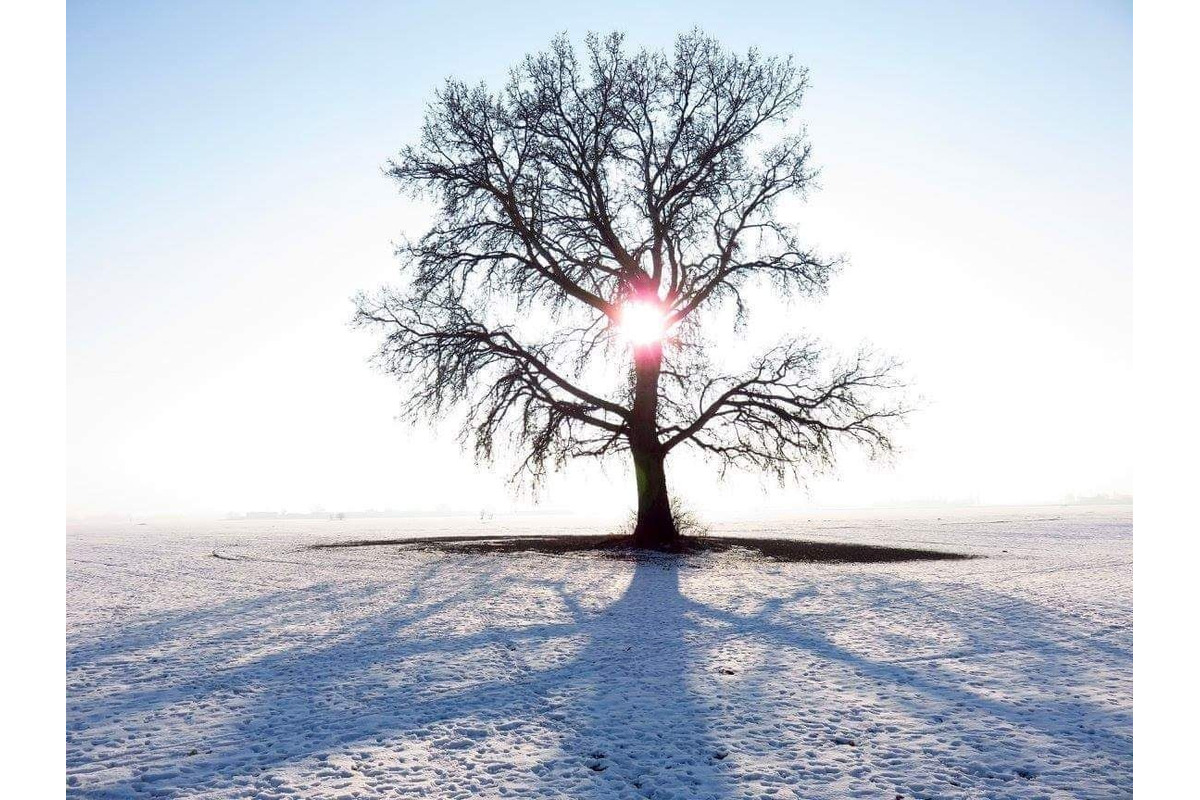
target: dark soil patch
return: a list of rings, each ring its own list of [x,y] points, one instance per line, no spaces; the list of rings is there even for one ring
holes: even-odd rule
[[[960,560],[978,558],[974,555],[925,549],[782,539],[731,537],[683,537],[677,552],[685,554],[720,553],[739,550],[771,560],[783,562],[838,563],[877,563],[922,560]],[[410,550],[473,554],[537,553],[555,555],[590,553],[608,557],[634,559],[654,552],[635,548],[629,536],[462,536],[350,541],[311,545],[312,549],[392,546]]]

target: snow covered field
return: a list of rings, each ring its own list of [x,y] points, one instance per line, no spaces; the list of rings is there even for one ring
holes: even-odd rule
[[[383,547],[311,551],[309,542],[438,533],[565,532],[555,520],[396,520],[67,526],[67,781],[69,797],[344,798],[388,797],[723,798],[1112,798],[1132,795],[1132,524],[1129,508],[1044,508],[837,514],[765,523],[715,526],[714,532],[940,547],[989,556],[979,560],[855,565],[765,563],[727,555],[635,562],[594,557],[447,555]]]

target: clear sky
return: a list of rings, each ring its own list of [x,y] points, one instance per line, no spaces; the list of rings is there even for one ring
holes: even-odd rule
[[[392,241],[418,231],[419,212],[381,176],[381,163],[417,134],[423,102],[446,75],[500,83],[508,66],[561,31],[625,30],[632,45],[668,46],[676,33],[698,24],[730,46],[793,54],[812,71],[805,114],[824,186],[799,216],[808,241],[852,259],[823,303],[763,314],[753,332],[763,337],[804,327],[848,348],[863,340],[904,358],[925,404],[898,438],[904,450],[885,468],[847,460],[841,476],[782,491],[750,477],[719,482],[702,463],[672,456],[672,489],[696,509],[715,517],[812,507],[974,499],[983,502],[1046,502],[1068,495],[1132,491],[1132,443],[1127,418],[1132,372],[1131,287],[1131,11],[1128,3],[805,3],[772,3],[310,3],[304,2],[68,3],[67,492],[69,514],[443,507],[466,512],[514,507],[504,463],[490,471],[460,454],[451,431],[413,431],[395,419],[399,390],[365,365],[374,337],[348,328],[352,294],[395,277]],[[632,507],[632,479],[622,463],[606,469],[573,468],[546,485],[546,507],[601,511]]]

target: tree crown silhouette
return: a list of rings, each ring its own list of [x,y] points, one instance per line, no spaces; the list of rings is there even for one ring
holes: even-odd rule
[[[865,353],[830,363],[818,342],[793,332],[734,372],[719,369],[710,356],[715,324],[745,326],[752,286],[792,298],[821,296],[841,262],[810,249],[777,211],[782,198],[803,198],[816,177],[805,132],[794,123],[807,85],[807,71],[787,58],[735,54],[697,30],[678,36],[673,53],[626,50],[622,34],[589,35],[580,55],[563,36],[516,66],[501,91],[448,79],[428,105],[419,143],[403,148],[386,169],[404,190],[436,201],[435,221],[421,237],[399,248],[405,281],[358,297],[356,321],[385,331],[377,362],[406,385],[405,414],[416,419],[438,417],[453,406],[465,407],[463,436],[481,459],[491,459],[504,439],[521,452],[516,473],[537,480],[569,459],[631,452],[638,486],[637,541],[661,547],[676,541],[663,460],[680,445],[694,448],[720,465],[768,472],[781,480],[831,466],[839,443],[857,443],[873,456],[890,451],[889,425],[906,412],[896,397],[896,364]],[[629,336],[635,317],[644,333]]]

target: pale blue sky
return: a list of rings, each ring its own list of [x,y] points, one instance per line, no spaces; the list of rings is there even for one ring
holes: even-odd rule
[[[416,134],[423,102],[446,75],[499,82],[509,65],[559,32],[624,29],[633,44],[668,46],[675,33],[698,24],[733,47],[792,53],[812,71],[805,115],[825,188],[798,217],[813,243],[851,255],[851,265],[821,307],[767,315],[756,330],[763,335],[803,325],[844,345],[864,339],[906,358],[928,405],[900,438],[906,450],[887,470],[848,464],[842,481],[818,480],[809,491],[763,492],[753,480],[714,485],[701,465],[680,462],[677,492],[716,515],[752,506],[789,510],[815,503],[874,503],[973,497],[992,502],[1046,501],[1073,493],[1132,491],[1131,445],[1122,427],[1131,360],[1131,13],[1126,3],[614,3],[577,8],[549,3],[68,3],[68,352],[68,510],[73,513],[223,512],[227,510],[451,506],[469,511],[510,503],[503,471],[476,470],[445,434],[411,433],[393,420],[398,390],[364,366],[372,338],[347,328],[350,295],[394,275],[390,243],[419,218],[380,175],[381,162]],[[577,469],[547,487],[546,505],[608,507],[633,500],[630,479],[616,464],[603,480]]]

